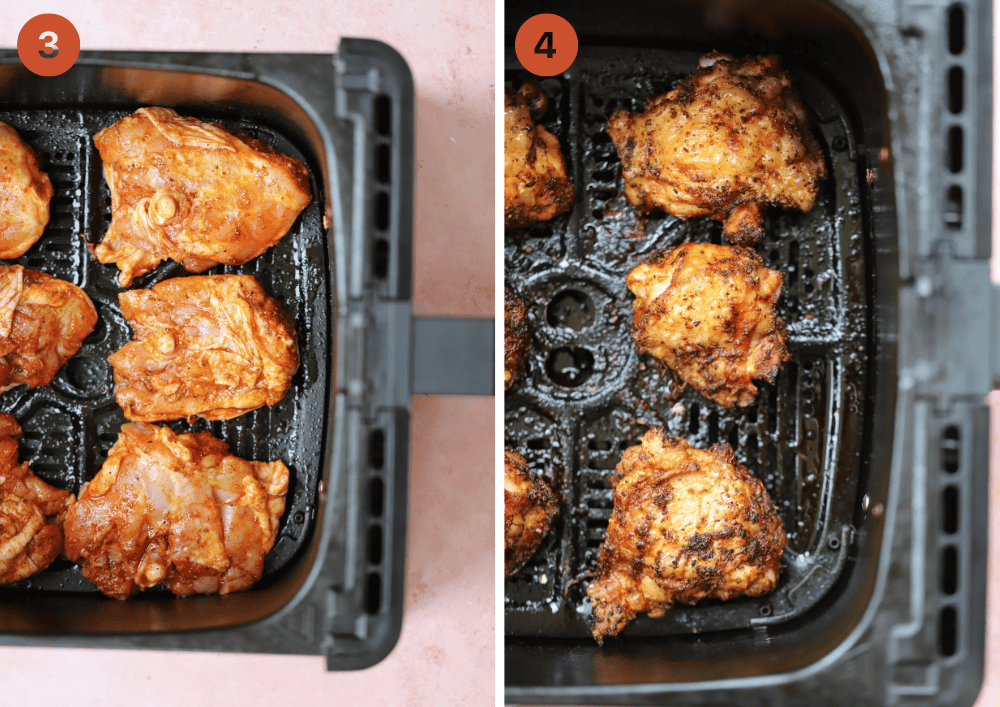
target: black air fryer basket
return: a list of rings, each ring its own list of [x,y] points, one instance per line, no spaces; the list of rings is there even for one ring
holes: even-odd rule
[[[396,51],[376,41],[344,39],[337,55],[200,54],[83,52],[74,67],[62,76],[42,79],[26,71],[13,50],[0,50],[0,121],[10,123],[39,154],[55,188],[50,222],[40,241],[17,262],[81,285],[96,304],[100,320],[94,332],[49,386],[31,391],[22,387],[0,397],[0,408],[16,417],[24,429],[20,456],[46,481],[75,492],[99,470],[125,419],[113,398],[107,356],[132,337],[118,307],[117,269],[93,261],[84,239],[100,241],[110,221],[110,197],[92,135],[143,105],[165,106],[258,138],[303,161],[310,170],[313,199],[281,243],[242,267],[216,267],[208,273],[252,273],[296,321],[302,364],[282,402],[226,422],[171,423],[176,431],[209,429],[243,459],[283,459],[293,473],[275,548],[266,559],[263,579],[251,590],[233,595],[180,598],[154,588],[122,603],[104,597],[64,559],[30,580],[0,588],[0,642],[17,645],[189,649],[326,655],[329,669],[358,669],[377,663],[395,646],[402,620],[409,434],[409,400],[412,392],[491,392],[492,323],[484,320],[414,320],[411,313],[414,101],[411,72]],[[187,273],[177,264],[168,262],[134,284],[138,288]],[[450,361],[433,352],[434,332],[448,330]],[[442,371],[464,366],[467,376],[443,378]]]
[[[505,442],[548,478],[563,502],[555,528],[521,576],[505,584],[505,677],[507,702],[568,704],[913,705],[972,704],[982,682],[984,653],[988,412],[984,397],[996,383],[998,297],[989,277],[991,173],[991,8],[989,3],[824,1],[646,2],[619,4],[587,0],[544,5],[507,2],[506,90],[516,90],[527,77],[511,50],[516,29],[538,11],[567,18],[579,35],[579,55],[567,73],[539,81],[550,102],[542,123],[558,136],[578,194],[572,212],[505,240],[505,283],[528,303],[533,342],[526,379],[506,397]],[[604,126],[615,108],[640,109],[696,69],[699,56],[713,49],[737,55],[778,53],[802,97],[831,172],[809,214],[771,209],[757,253],[786,276],[777,312],[788,324],[791,359],[751,406],[727,410],[688,390],[675,400],[653,359],[635,354],[629,332],[633,314],[624,274],[654,251],[687,241],[724,243],[720,224],[705,218],[682,220],[658,212],[641,218],[624,198],[620,162]],[[613,506],[608,474],[650,426],[660,426],[700,447],[727,441],[774,498],[789,536],[781,579],[772,595],[679,607],[660,619],[640,618],[600,649],[589,635],[586,588]]]

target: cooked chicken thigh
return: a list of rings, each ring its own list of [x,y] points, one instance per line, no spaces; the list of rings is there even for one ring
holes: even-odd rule
[[[49,384],[63,364],[76,353],[97,322],[97,314],[93,304],[83,290],[72,284],[19,265],[0,265],[0,393],[23,383],[32,388]]]
[[[790,358],[785,345],[787,337],[784,322],[774,313],[784,276],[780,272],[767,268],[759,256],[745,247],[685,243],[675,248],[661,252],[628,273],[626,283],[635,296],[632,334],[638,353],[648,353],[661,360],[702,395],[726,407],[750,405],[758,391],[751,379],[774,380],[782,363]]]
[[[554,517],[558,511],[558,504],[546,481],[528,467],[524,458],[515,452],[505,452],[504,465],[504,507],[505,577],[514,577],[535,551],[550,528]]]
[[[47,568],[63,549],[63,536],[61,528],[66,508],[73,500],[72,493],[54,488],[35,476],[27,463],[17,464],[21,428],[13,417],[0,412],[0,584],[12,583],[32,576]]]
[[[140,109],[97,134],[94,139],[101,156],[112,199],[112,222],[102,243],[93,250],[100,263],[117,263],[121,271],[118,282],[124,287],[168,258],[182,263],[190,272],[201,272],[217,264],[239,265],[251,260],[279,242],[311,199],[307,169],[299,160],[277,153],[271,146],[247,136],[234,136],[218,125],[181,117],[170,109],[152,107]]]
[[[49,220],[49,203],[54,191],[49,177],[40,170],[38,158],[30,146],[25,143],[11,126],[0,122],[0,259],[12,259],[20,257],[40,238]]]
[[[505,229],[527,228],[538,222],[548,220],[569,210],[574,200],[574,190],[556,137],[542,126],[534,124],[546,111],[547,101],[537,84],[528,81],[518,93],[505,92],[504,137],[504,173]]]
[[[719,444],[706,451],[689,446],[684,440],[668,436],[662,429],[651,429],[644,436],[640,446],[628,447],[616,469],[617,483],[614,493],[614,509],[598,559],[597,578],[587,587],[593,608],[592,632],[598,643],[621,632],[638,613],[647,613],[654,618],[661,617],[677,603],[692,604],[704,598],[731,599],[742,595],[759,596],[775,590],[786,536],[781,521],[763,485],[741,465],[727,444]]]
[[[699,71],[683,79],[675,89],[653,100],[642,114],[618,110],[610,116],[607,129],[622,161],[626,193],[631,204],[646,210],[658,208],[683,218],[706,215],[723,222],[724,231],[733,243],[751,244],[763,235],[762,212],[767,204],[810,211],[816,197],[820,180],[827,175],[822,150],[810,130],[808,116],[777,56],[738,59],[714,52],[701,58]]]
[[[267,295],[254,277],[247,275],[220,275],[177,278],[162,281],[149,290],[132,290],[118,295],[123,314],[135,331],[135,339],[107,358],[114,368],[115,397],[128,419],[147,422],[199,417],[212,420],[230,419],[264,405],[274,405],[283,398],[299,365],[297,338],[292,320],[275,300]]]
[[[527,326],[527,310],[525,304],[505,288],[504,297],[504,390],[510,389],[524,374],[530,339]]]
[[[125,424],[104,465],[92,481],[84,485],[78,501],[70,507],[65,520],[65,551],[68,558],[82,565],[82,574],[108,596],[123,599],[162,582],[176,595],[227,593],[248,589],[262,577],[264,559],[275,543],[280,516],[284,511],[289,472],[284,462],[249,462],[228,453],[228,445],[207,432],[178,435],[168,428],[144,423]]]

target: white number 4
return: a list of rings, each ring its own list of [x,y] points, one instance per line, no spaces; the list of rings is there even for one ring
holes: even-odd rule
[[[58,37],[53,31],[47,31],[42,33],[39,37],[40,40],[44,40],[49,37],[49,41],[43,45],[47,50],[39,50],[39,54],[44,58],[54,58],[59,54],[59,49],[56,44],[58,41]]]

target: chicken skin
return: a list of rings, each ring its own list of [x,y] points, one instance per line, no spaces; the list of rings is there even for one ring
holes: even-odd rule
[[[548,484],[537,474],[530,469],[522,456],[513,452],[505,452],[504,465],[504,509],[505,577],[514,577],[535,551],[550,528],[554,517],[558,511],[558,504]]]
[[[16,582],[34,575],[46,569],[63,549],[63,534],[61,528],[67,507],[74,499],[72,493],[54,488],[35,476],[26,463],[17,464],[21,428],[13,417],[0,412],[0,585]]]
[[[78,350],[97,322],[97,313],[93,304],[83,290],[72,284],[19,265],[0,265],[0,393],[25,383],[32,388],[49,384],[58,371]]]
[[[257,257],[282,239],[311,198],[307,168],[296,159],[277,153],[271,146],[247,136],[234,136],[218,125],[182,117],[167,108],[148,107],[139,110],[98,133],[93,140],[101,156],[112,199],[112,222],[103,241],[92,250],[101,263],[116,263],[120,269],[119,282],[123,288],[168,258],[181,263],[189,272],[201,272],[217,264],[239,265]]]
[[[782,523],[762,483],[738,463],[729,445],[719,444],[706,451],[692,447],[683,440],[669,436],[661,429],[650,429],[639,445],[626,449],[615,471],[614,508],[599,556],[595,580],[587,587],[593,609],[592,633],[600,645],[606,637],[617,635],[641,612],[659,619],[677,603],[691,604],[706,598],[731,599],[742,595],[759,596],[773,591],[778,581],[782,552],[787,540]]]
[[[82,566],[82,574],[106,595],[120,600],[162,582],[175,595],[226,593],[247,590],[261,578],[265,557],[275,544],[280,516],[284,511],[289,472],[284,462],[249,462],[228,453],[228,445],[207,432],[176,434],[170,428],[143,423],[126,423],[101,470],[81,491],[79,500],[69,508],[65,522],[65,555]]]
[[[530,341],[527,325],[527,309],[523,302],[505,288],[504,297],[504,389],[508,391],[524,375],[526,362]]]
[[[523,229],[558,216],[571,208],[575,194],[557,138],[542,126],[534,123],[546,112],[547,100],[536,83],[528,81],[518,93],[505,92],[504,135],[504,186],[505,230]]]
[[[269,297],[254,277],[247,275],[217,275],[168,279],[147,290],[132,290],[118,295],[122,313],[135,331],[135,338],[107,359],[114,368],[115,397],[129,420],[146,422],[201,417],[211,420],[229,419],[265,405],[274,405],[286,395],[299,362],[296,331],[290,317],[273,298]]]
[[[773,381],[782,363],[790,358],[786,346],[787,335],[784,323],[774,312],[784,277],[780,272],[767,268],[759,256],[749,249],[737,246],[685,243],[673,249],[660,252],[628,273],[625,282],[636,298],[633,303],[634,317],[631,331],[638,353],[648,353],[660,360],[705,397],[726,407],[750,405],[757,393],[753,378]]]
[[[14,259],[23,255],[41,236],[49,220],[49,203],[54,193],[50,179],[40,168],[37,156],[30,146],[25,143],[11,126],[0,122],[0,259]]]
[[[763,234],[763,211],[768,204],[808,212],[814,204],[820,181],[827,173],[822,150],[810,130],[808,116],[777,56],[738,59],[714,52],[701,58],[699,71],[683,79],[675,89],[654,99],[643,113],[613,112],[606,127],[622,161],[626,194],[632,205],[648,211],[658,208],[682,218],[706,215],[723,222],[723,230],[733,244],[754,244]]]

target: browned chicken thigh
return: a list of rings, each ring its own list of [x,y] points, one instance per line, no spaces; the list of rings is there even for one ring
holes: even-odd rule
[[[20,257],[40,238],[49,220],[49,204],[54,192],[50,179],[39,167],[39,161],[34,151],[25,143],[11,126],[0,122],[0,259],[12,259]]]
[[[706,215],[723,222],[724,231],[733,243],[751,244],[763,235],[762,211],[768,204],[809,212],[816,197],[820,180],[827,175],[822,150],[810,130],[808,116],[777,56],[737,58],[715,52],[701,58],[699,71],[681,81],[677,88],[652,100],[644,112],[634,114],[621,109],[611,115],[607,129],[622,161],[626,193],[631,204],[649,211],[658,208],[681,218]]]
[[[547,101],[537,84],[528,81],[518,93],[505,92],[504,135],[504,171],[505,229],[522,229],[552,218],[569,210],[574,200],[574,191],[557,138],[542,126],[534,124],[546,111]]]
[[[147,290],[133,290],[119,294],[122,312],[135,331],[135,339],[107,358],[114,368],[115,397],[128,419],[147,422],[199,417],[214,420],[228,419],[265,405],[274,405],[285,396],[299,363],[296,333],[291,319],[274,299],[268,296],[255,278],[248,275],[215,275],[168,279]]]
[[[504,293],[504,389],[508,390],[524,375],[530,340],[527,325],[527,309],[523,302],[505,288]]]
[[[19,265],[0,265],[0,393],[23,383],[32,388],[49,384],[63,364],[76,353],[97,322],[97,314],[93,304],[83,290],[72,284]]]
[[[112,222],[102,243],[93,250],[100,263],[116,263],[120,269],[119,283],[124,287],[168,258],[180,262],[190,272],[201,272],[217,264],[239,265],[251,260],[279,242],[311,199],[307,169],[299,160],[277,153],[271,146],[250,137],[232,135],[219,125],[182,117],[167,108],[148,107],[137,111],[98,133],[94,139],[101,156],[112,199]]]
[[[163,582],[174,595],[228,593],[248,589],[262,577],[265,556],[275,544],[280,516],[284,511],[289,472],[283,462],[249,462],[228,453],[228,445],[207,432],[178,435],[168,428],[144,423],[126,423],[101,470],[81,491],[80,498],[68,511],[65,522],[65,555],[82,566],[82,574],[108,596],[121,599]]]
[[[759,596],[775,590],[786,536],[781,521],[763,485],[742,466],[726,443],[707,450],[697,449],[657,428],[645,433],[640,446],[628,447],[615,471],[614,509],[600,552],[595,580],[587,587],[593,609],[592,632],[598,643],[621,632],[639,612],[660,618],[677,603],[691,604],[706,598],[731,599],[742,595]]]
[[[32,576],[47,568],[63,549],[63,534],[61,528],[67,507],[73,500],[72,493],[54,488],[35,476],[27,463],[17,464],[21,428],[13,417],[0,412],[0,584],[12,583]]]
[[[505,452],[504,465],[504,507],[505,577],[514,577],[535,551],[550,528],[558,509],[558,504],[546,481],[528,467],[524,458],[515,452]]]
[[[662,361],[702,395],[726,407],[750,405],[757,393],[753,378],[773,381],[782,363],[790,358],[786,348],[787,336],[784,323],[774,312],[784,277],[780,272],[767,268],[759,256],[749,249],[737,246],[685,243],[675,248],[659,253],[627,274],[626,283],[635,296],[632,334],[638,353],[648,353]]]

